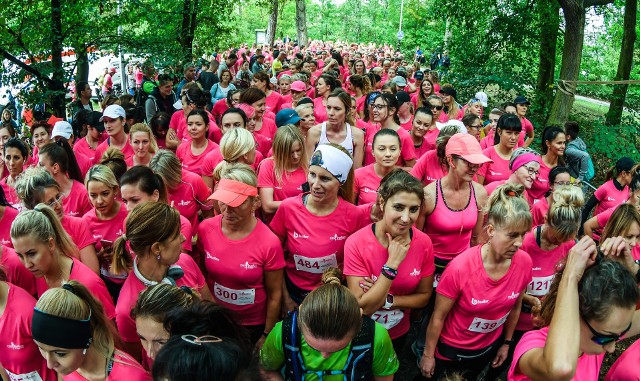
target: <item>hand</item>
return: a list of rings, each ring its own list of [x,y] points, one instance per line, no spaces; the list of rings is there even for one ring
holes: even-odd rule
[[[256,343],[254,347],[254,351],[256,354],[259,353],[259,352],[264,344],[266,338],[263,334],[258,341]]]
[[[362,288],[365,294],[373,285],[374,285],[375,281],[368,277],[363,277],[365,278],[361,281],[359,283],[360,288]]]
[[[298,308],[298,304],[293,301],[289,295],[283,297],[283,300],[281,308],[281,317],[284,319],[288,314],[293,312],[297,310]]]
[[[173,140],[173,141],[177,140],[177,135],[175,131],[169,131],[167,135],[167,139],[169,140]]]
[[[435,368],[435,358],[432,356],[427,356],[423,354],[420,360],[420,362],[419,367],[422,375],[427,378],[431,378],[433,376]]]
[[[397,270],[399,266],[405,258],[410,246],[410,239],[407,237],[399,236],[392,238],[390,234],[386,233],[388,241],[388,256],[387,265],[392,268]]]
[[[597,250],[594,240],[587,236],[584,236],[569,252],[565,265],[565,275],[573,275],[576,280],[580,280],[586,268],[594,264],[597,254]]]
[[[101,265],[106,268],[110,268],[112,261],[112,247],[103,247],[101,250],[96,253],[97,256]]]
[[[608,238],[600,244],[600,249],[605,256],[623,264],[633,273],[637,272],[638,269],[631,252],[629,245],[623,237],[617,236],[619,237],[614,237]]]
[[[490,365],[494,368],[501,366],[508,356],[509,346],[507,345],[501,345],[497,352],[496,356]]]

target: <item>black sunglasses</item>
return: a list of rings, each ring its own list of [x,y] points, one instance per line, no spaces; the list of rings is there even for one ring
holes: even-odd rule
[[[584,318],[583,320],[591,332],[594,336],[590,339],[595,343],[603,346],[611,343],[619,341],[631,328],[633,322],[630,322],[628,327],[619,335],[615,334],[604,334],[597,332]]]
[[[442,105],[438,105],[440,106],[431,105],[430,103],[430,109],[442,110],[445,107]]]

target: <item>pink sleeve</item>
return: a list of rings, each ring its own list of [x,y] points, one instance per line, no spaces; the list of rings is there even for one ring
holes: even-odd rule
[[[421,274],[423,278],[429,277],[435,273],[435,259],[433,250],[433,246],[430,238],[427,235],[425,246],[426,246],[425,255],[425,260],[423,261],[423,265],[421,270]]]
[[[600,227],[604,227],[605,226],[615,210],[615,208],[610,208],[610,209],[601,213],[596,216],[597,220],[598,223]]]
[[[207,201],[207,199],[210,195],[210,191],[202,179],[202,178],[197,175],[193,177],[193,184],[195,194],[195,198],[200,202],[200,209],[205,210],[210,210],[211,207],[204,205]]]
[[[509,370],[509,380],[511,380],[511,377],[523,374],[519,372],[518,365],[519,359],[527,352],[533,349],[538,348],[544,348],[546,341],[546,334],[541,334],[541,331],[537,330],[533,330],[535,331],[530,331],[525,334],[517,345],[514,351],[512,364]]]
[[[438,284],[437,293],[454,300],[458,299],[461,293],[461,286],[460,288],[461,278],[460,280],[461,275],[454,263],[453,267],[451,261],[445,269]]]
[[[184,236],[185,238],[185,242],[183,242],[182,247],[184,250],[191,251],[192,249],[192,239],[193,235],[192,228],[191,224],[188,219],[181,215],[180,217],[181,225],[181,232]]]
[[[426,155],[423,155],[416,163],[409,173],[413,176],[415,177],[422,182],[425,175],[426,169]]]
[[[215,168],[214,163],[215,165],[215,156],[214,154],[215,150],[210,152],[204,157],[202,164],[202,172],[203,176],[212,176]]]
[[[360,234],[355,234],[346,239],[344,250],[344,276],[369,276],[364,264],[361,254],[358,248],[363,243],[358,239]]]
[[[179,120],[178,112],[174,112],[176,113],[173,113],[170,120],[169,127],[170,128],[177,132],[178,130],[178,118]],[[180,136],[179,138],[181,138]]]
[[[33,296],[38,294],[35,282],[35,278],[31,272],[22,264],[14,250],[3,245],[0,258],[0,262],[6,273],[7,277],[7,281],[23,289]]]
[[[181,264],[184,272],[187,274],[193,275],[196,280],[196,288],[200,291],[205,286],[206,282],[205,278],[200,269],[192,257],[186,254],[181,254]]]
[[[406,162],[411,160],[416,159],[415,149],[413,143],[413,142],[409,134],[408,133],[402,135],[402,144],[401,155],[402,159]]]
[[[96,238],[95,240],[93,236],[89,230],[88,226],[85,224],[78,224],[78,230],[76,233],[74,242],[80,250],[81,250],[92,244],[96,243]]]
[[[285,264],[284,255],[282,247],[279,241],[271,231],[270,232],[268,228],[264,230],[270,235],[273,235],[273,243],[267,251],[265,258],[264,269],[267,271],[272,271],[284,268]]]
[[[603,198],[606,194],[607,189],[606,188],[607,182],[604,183],[604,184],[599,187],[598,188],[594,193],[594,195],[598,201],[602,201]]]
[[[258,188],[275,188],[277,184],[276,181],[274,171],[274,164],[273,160],[268,159],[263,161],[259,166],[258,173]]]
[[[285,200],[280,206],[277,210],[269,226],[274,233],[281,239],[286,239],[287,235],[285,222],[286,216],[285,217],[286,211],[287,201]]]

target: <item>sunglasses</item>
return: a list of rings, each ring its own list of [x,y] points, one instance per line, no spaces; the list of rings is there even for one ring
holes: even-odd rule
[[[611,343],[619,341],[630,329],[632,325],[632,322],[630,322],[628,327],[619,335],[613,334],[603,334],[596,331],[586,320],[587,319],[582,319],[585,323],[591,332],[594,336],[590,339],[595,343],[603,346]]]
[[[438,106],[430,104],[430,109],[442,110],[444,107],[445,106],[441,105]]]

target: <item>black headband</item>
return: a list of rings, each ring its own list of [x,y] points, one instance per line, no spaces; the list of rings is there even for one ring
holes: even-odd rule
[[[79,320],[69,319],[49,314],[34,308],[34,314],[32,320],[32,336],[35,341],[54,347],[68,349],[84,349],[88,348],[92,341],[92,330],[90,320],[91,316],[85,320]]]

